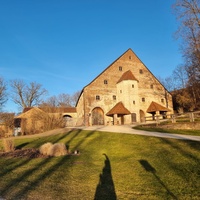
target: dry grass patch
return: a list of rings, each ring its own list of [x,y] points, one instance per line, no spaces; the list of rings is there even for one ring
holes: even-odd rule
[[[63,156],[68,154],[67,148],[66,147],[64,143],[57,143],[53,144],[49,142],[44,144],[39,148],[39,150],[42,155],[55,156]]]
[[[11,139],[4,139],[2,140],[3,146],[3,148],[5,152],[10,152],[15,150],[14,141]]]

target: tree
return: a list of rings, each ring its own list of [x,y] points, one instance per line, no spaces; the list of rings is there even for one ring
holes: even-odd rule
[[[38,105],[39,105],[42,100],[42,96],[46,94],[47,92],[43,87],[42,89],[42,85],[35,82],[31,82],[30,84],[26,84],[23,80],[19,80],[15,79],[17,80],[12,80],[10,85],[11,85],[12,90],[13,93],[11,97],[14,102],[22,108],[31,107]]]
[[[70,95],[71,94],[62,93],[57,96],[54,96],[56,95],[50,97],[44,101],[42,103],[40,106],[55,107],[73,107],[75,106],[80,94],[80,91],[75,92],[74,94]]]
[[[6,84],[3,78],[1,76],[0,79],[0,111],[5,103],[6,103],[7,99],[7,95],[6,91],[7,89]]]
[[[58,100],[58,106],[63,107],[72,107],[72,98],[69,94],[61,93],[63,94],[59,94],[57,98]]]
[[[186,87],[189,88],[191,98],[192,98],[196,108],[200,108],[198,104],[200,100],[200,45],[200,0],[176,0],[176,2],[173,6],[175,13],[176,16],[179,23],[179,28],[176,34],[181,41],[181,48],[184,59],[184,66],[187,72],[188,80]]]
[[[76,106],[76,104],[80,95],[81,91],[78,91],[74,93],[71,97],[71,102],[72,106]]]

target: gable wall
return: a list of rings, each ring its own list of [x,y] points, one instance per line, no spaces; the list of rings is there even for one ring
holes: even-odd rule
[[[135,55],[132,51],[133,50],[129,50],[106,69],[95,79],[88,85],[84,89],[84,94],[80,100],[83,103],[78,103],[77,112],[85,112],[85,125],[91,124],[91,112],[95,107],[99,107],[103,109],[105,118],[105,124],[113,119],[105,114],[120,101],[122,101],[128,109],[132,112],[137,114],[137,121],[139,121],[139,113],[142,109],[146,114],[146,116],[149,115],[146,111],[152,101],[154,101],[166,107],[166,99],[163,104],[160,100],[165,98],[166,93],[165,89],[153,75]],[[125,81],[121,83],[117,84],[118,81],[123,74],[129,70],[130,70],[139,82],[137,86],[138,88],[137,92],[131,93],[128,89],[121,94],[119,92],[119,85],[133,84]],[[168,99],[169,109],[173,110],[172,101],[171,95],[168,92]],[[100,100],[96,100],[96,95],[100,95]],[[104,80],[108,80],[108,84],[104,84]],[[113,101],[113,95],[115,95],[117,99]],[[119,71],[119,66],[122,66],[122,71]],[[142,98],[145,98],[145,102],[142,102]],[[139,73],[141,69],[144,73]],[[135,105],[130,104],[135,101]],[[84,111],[80,109],[84,106]],[[127,103],[129,100],[131,103]],[[122,86],[125,88],[127,86]],[[153,85],[153,88],[150,86]]]

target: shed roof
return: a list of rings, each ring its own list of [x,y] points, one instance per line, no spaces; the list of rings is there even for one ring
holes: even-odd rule
[[[167,108],[153,101],[152,101],[150,105],[147,110],[148,113],[150,113],[158,111],[169,111],[171,110]]]
[[[115,114],[117,114],[126,115],[131,114],[129,110],[126,108],[125,107],[122,102],[117,103],[106,115],[109,116],[111,116]]]

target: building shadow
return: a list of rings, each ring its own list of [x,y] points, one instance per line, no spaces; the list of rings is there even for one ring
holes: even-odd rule
[[[103,154],[105,157],[106,158],[104,162],[105,164],[102,170],[102,172],[99,176],[99,182],[96,188],[96,190],[94,200],[116,200],[117,198],[116,196],[114,183],[112,177],[111,166],[110,161],[107,155],[105,154]]]
[[[164,189],[165,189],[169,196],[171,196],[171,198],[176,200],[178,199],[169,189],[165,184],[156,173],[156,170],[148,161],[144,160],[139,160],[140,163],[144,169],[148,172],[152,173],[152,174],[157,180]]]

